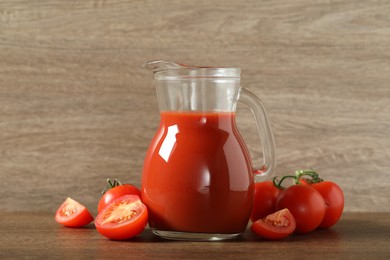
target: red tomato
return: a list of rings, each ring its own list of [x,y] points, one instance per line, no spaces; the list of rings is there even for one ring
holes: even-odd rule
[[[251,228],[252,232],[264,238],[272,240],[276,240],[284,238],[293,233],[296,227],[296,222],[293,216],[288,209],[283,209],[269,215],[262,219],[260,219],[253,223]]]
[[[78,202],[68,197],[57,210],[55,216],[55,217],[56,222],[68,227],[81,227],[88,224],[93,221],[94,218],[86,208]]]
[[[111,239],[118,240],[122,240],[131,238],[141,233],[144,229],[148,220],[148,215],[146,206],[141,201],[138,195],[126,195],[116,199],[99,213],[95,221],[95,225],[99,233]]]
[[[276,187],[272,181],[265,181],[263,182],[259,182],[255,184],[255,196],[254,200],[253,207],[250,219],[254,222],[262,218],[263,218],[272,213],[275,212],[275,206],[276,200],[282,190]]]
[[[125,184],[117,186],[111,188],[107,191],[104,194],[99,201],[98,208],[98,212],[99,212],[117,198],[126,195],[136,195],[140,197],[141,199],[141,194],[140,190],[136,187],[130,184]]]
[[[288,188],[281,193],[278,198],[276,202],[276,208],[278,211],[287,207],[294,217],[296,222],[296,226],[295,233],[306,233],[311,231],[315,229],[319,226],[323,219],[325,214],[326,209],[325,202],[323,198],[320,193],[313,188],[309,186],[301,185],[293,185]]]
[[[308,180],[302,178],[300,179],[299,180],[300,184],[305,185],[310,185],[310,182],[309,184]]]
[[[319,226],[321,228],[328,228],[332,226],[337,223],[341,216],[343,211],[344,205],[344,196],[343,192],[339,186],[335,183],[330,181],[324,181],[310,185],[321,194],[325,201],[326,206],[326,210],[325,215],[322,221]]]

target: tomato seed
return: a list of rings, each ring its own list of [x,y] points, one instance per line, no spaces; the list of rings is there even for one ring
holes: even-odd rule
[[[266,222],[266,223],[276,227],[287,227],[289,225],[289,221],[288,220],[283,218],[282,220],[275,220],[265,219],[264,222]]]
[[[76,211],[77,210],[73,207],[65,207],[61,210],[61,214],[64,216],[69,216],[75,213]]]
[[[128,215],[116,218],[109,221],[110,223],[117,224],[131,219],[138,214],[137,213],[135,210],[131,210],[129,214]]]

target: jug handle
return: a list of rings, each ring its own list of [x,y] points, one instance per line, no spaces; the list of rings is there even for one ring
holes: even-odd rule
[[[263,153],[263,165],[258,169],[254,169],[253,172],[255,176],[255,182],[263,181],[271,178],[274,174],[276,166],[276,154],[275,143],[273,135],[271,129],[266,110],[259,98],[254,94],[245,88],[241,87],[239,91],[239,98],[238,100],[248,106],[254,116],[262,145]]]

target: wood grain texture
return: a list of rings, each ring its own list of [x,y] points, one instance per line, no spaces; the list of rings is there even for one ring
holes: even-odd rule
[[[112,241],[100,235],[92,225],[81,228],[66,228],[56,224],[51,213],[33,213],[29,212],[17,213],[6,213],[0,212],[0,229],[2,236],[0,236],[0,258],[5,259],[55,259],[59,258],[74,259],[118,259],[122,258],[131,259],[251,259],[255,258],[274,259],[313,259],[313,255],[317,259],[388,259],[390,255],[388,244],[390,237],[390,213],[346,213],[332,229],[324,230],[319,230],[306,234],[290,236],[281,241],[267,241],[257,237],[248,230],[236,239],[222,242],[192,242],[163,240],[153,235],[150,229],[146,229],[141,235],[127,241]]]
[[[239,66],[243,71],[242,84],[260,97],[268,109],[275,136],[278,152],[278,174],[290,173],[298,168],[314,167],[326,178],[338,182],[345,191],[347,211],[390,211],[390,85],[390,1],[359,1],[346,0],[334,1],[211,1],[57,1],[0,0],[0,198],[0,209],[12,211],[37,210],[53,210],[69,195],[93,209],[97,202],[99,192],[107,177],[116,178],[139,185],[144,155],[159,121],[152,75],[140,67],[146,60],[167,59],[196,65]],[[252,117],[246,108],[238,106],[238,125],[252,153],[256,165],[260,164],[261,149]]]

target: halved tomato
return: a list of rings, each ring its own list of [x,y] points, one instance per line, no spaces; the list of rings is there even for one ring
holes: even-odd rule
[[[144,229],[148,220],[148,214],[146,206],[141,201],[138,195],[126,195],[116,199],[110,204],[101,210],[95,220],[95,225],[98,232],[110,239],[119,240],[129,239],[141,233]]]
[[[93,217],[87,209],[87,208],[78,202],[69,197],[61,204],[61,205],[57,210],[55,216],[55,220],[59,223],[65,226],[70,227],[81,227],[88,224],[93,221]]]
[[[276,240],[284,238],[293,233],[296,227],[296,223],[294,217],[287,208],[285,208],[269,215],[262,219],[260,219],[254,222],[251,228],[252,232],[261,237],[272,240]]]

